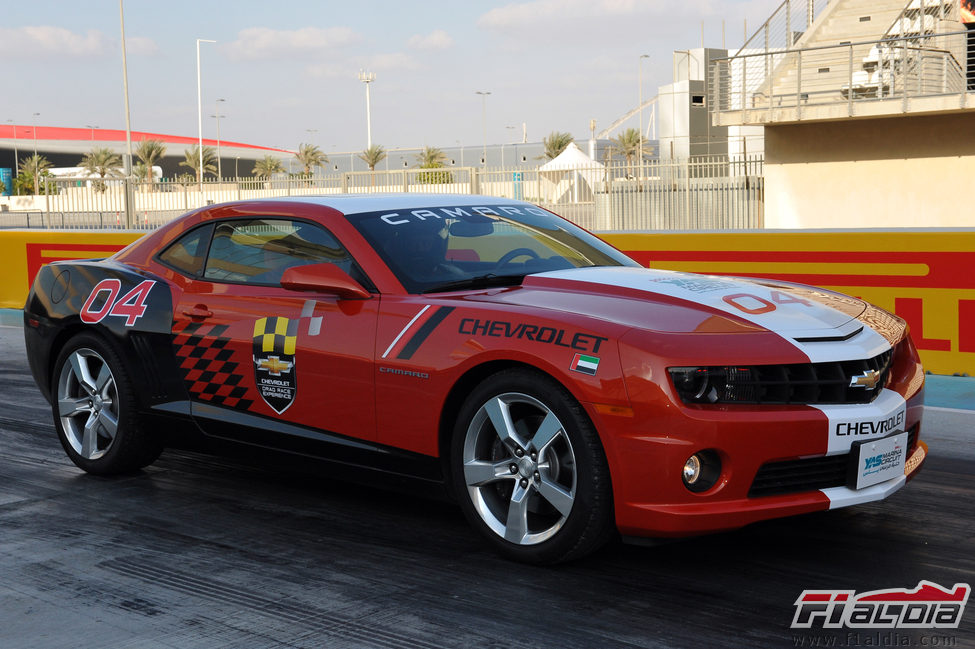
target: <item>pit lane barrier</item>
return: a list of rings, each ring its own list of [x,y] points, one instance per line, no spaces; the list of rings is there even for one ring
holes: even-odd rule
[[[975,229],[915,229],[892,231],[866,230],[805,231],[643,232],[605,232],[598,235],[642,264],[653,268],[711,274],[771,278],[820,286],[863,298],[906,319],[926,369],[936,374],[975,375]],[[32,279],[43,264],[62,259],[106,257],[141,236],[142,232],[10,231],[0,231],[0,259],[5,260],[0,291],[0,309],[22,309]]]

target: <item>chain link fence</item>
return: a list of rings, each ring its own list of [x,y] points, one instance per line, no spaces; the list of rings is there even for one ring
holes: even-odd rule
[[[208,180],[204,182],[64,179],[47,179],[42,196],[14,197],[14,201],[0,205],[0,228],[115,229],[153,229],[192,209],[235,200],[352,193],[475,194],[529,201],[541,205],[592,231],[621,230],[670,230],[762,228],[763,220],[764,186],[762,156],[734,159],[720,156],[672,160],[661,160],[557,169],[448,167],[433,169],[351,172],[307,178]]]

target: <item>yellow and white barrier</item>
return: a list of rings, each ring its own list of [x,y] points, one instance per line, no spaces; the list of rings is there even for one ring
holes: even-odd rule
[[[907,319],[926,368],[938,374],[975,373],[975,230],[967,231],[883,231],[684,233],[627,233],[602,235],[606,240],[645,265],[656,268],[704,273],[774,278],[821,286],[860,297]],[[56,260],[107,256],[138,238],[142,233],[124,232],[0,231],[0,256],[4,261],[3,281],[0,285],[0,308],[22,309],[32,279],[41,265]]]

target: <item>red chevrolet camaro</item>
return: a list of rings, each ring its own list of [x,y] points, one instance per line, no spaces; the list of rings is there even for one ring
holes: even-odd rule
[[[755,521],[879,500],[900,489],[922,464],[927,448],[920,440],[924,375],[904,320],[856,299],[810,286],[646,269],[584,230],[532,204],[487,196],[421,195],[310,196],[228,203],[192,211],[107,259],[53,263],[40,270],[25,306],[25,332],[32,373],[51,405],[60,441],[73,463],[93,474],[133,471],[156,460],[164,446],[194,439],[208,449],[247,448],[267,456],[313,459],[324,470],[366,481],[393,476],[444,484],[475,528],[505,555],[526,562],[555,562],[585,555],[617,532],[626,537],[674,537],[736,528]]]

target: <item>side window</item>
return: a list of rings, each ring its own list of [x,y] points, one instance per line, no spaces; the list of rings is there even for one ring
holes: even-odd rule
[[[278,285],[285,270],[292,266],[321,263],[334,263],[368,288],[370,285],[351,257],[332,235],[319,226],[303,222],[269,218],[228,221],[216,223],[203,277],[210,280],[268,285]]]
[[[184,274],[191,276],[198,276],[203,270],[206,253],[206,247],[212,227],[207,226],[197,228],[186,233],[168,246],[157,258],[162,263]]]

